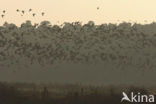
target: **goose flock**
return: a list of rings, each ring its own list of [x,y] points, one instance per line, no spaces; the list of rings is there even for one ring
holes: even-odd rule
[[[16,9],[16,11],[18,14],[19,12],[21,16],[23,16],[27,13],[25,12],[31,13],[31,14],[34,18],[37,14],[33,12],[34,11],[30,8],[28,11],[24,10]],[[5,17],[7,12],[5,11],[7,10],[3,10],[1,16],[1,18],[4,18]],[[45,15],[45,12],[41,12],[40,15],[43,16]]]
[[[16,9],[16,12],[21,14],[22,17],[24,15],[26,11],[24,10]],[[33,14],[32,15],[34,18],[36,15],[36,13],[32,13],[33,11],[34,10],[30,8],[28,11],[28,12]],[[3,10],[1,16],[1,18],[4,18],[6,14],[6,10]],[[43,16],[45,15],[45,12],[42,12],[40,13],[42,17]],[[99,6],[95,9],[99,10],[101,8]]]
[[[12,68],[20,65],[28,68],[34,65],[38,64],[44,67],[50,65],[55,65],[55,63],[76,63],[91,64],[102,63],[108,69],[122,70],[126,69],[133,70],[147,70],[145,69],[154,70],[156,67],[155,63],[156,59],[156,33],[155,29],[156,27],[156,23],[148,25],[144,25],[136,24],[132,25],[129,23],[122,23],[118,25],[114,24],[106,24],[96,25],[91,21],[88,23],[83,25],[79,22],[73,23],[65,23],[63,27],[60,27],[57,25],[50,26],[48,21],[43,21],[39,26],[38,24],[32,25],[29,20],[20,27],[15,26],[17,25],[11,24],[6,24],[0,27],[0,66],[8,67]]]

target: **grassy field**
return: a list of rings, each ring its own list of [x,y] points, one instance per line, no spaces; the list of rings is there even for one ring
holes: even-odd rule
[[[153,92],[148,92],[153,90],[150,88],[131,86],[93,86],[89,85],[71,84],[39,84],[13,83],[4,83],[4,82],[0,84],[0,103],[3,104],[119,104],[121,103],[122,93],[122,92],[126,92],[128,94],[131,92],[137,93],[139,92],[142,94],[156,94]],[[128,104],[128,102],[123,103],[126,104]]]

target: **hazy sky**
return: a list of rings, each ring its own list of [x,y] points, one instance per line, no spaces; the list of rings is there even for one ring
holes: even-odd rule
[[[18,24],[26,20],[31,20],[35,22],[39,22],[43,20],[48,20],[52,22],[53,23],[57,23],[57,21],[64,22],[64,21],[68,22],[75,21],[81,21],[85,23],[90,20],[96,21],[94,22],[98,24],[100,23],[117,22],[117,20],[124,21],[137,21],[143,23],[144,23],[144,20],[148,20],[148,22],[152,22],[152,21],[156,20],[156,8],[155,3],[156,5],[156,0],[0,0],[0,13],[2,13],[3,9],[7,10],[6,16],[4,19],[0,18],[0,24],[1,24],[5,21]],[[25,17],[21,17],[16,11],[17,8],[28,11],[30,7],[31,8],[35,11],[32,11],[38,14],[35,18],[33,18],[31,14],[26,13]],[[42,17],[40,13],[40,12],[44,11],[46,13],[45,17]],[[96,7],[100,7],[99,11]]]

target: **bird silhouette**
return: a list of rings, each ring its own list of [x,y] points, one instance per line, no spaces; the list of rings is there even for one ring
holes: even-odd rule
[[[5,15],[1,15],[2,19]]]
[[[42,12],[42,16],[46,15],[44,14],[46,13]]]
[[[39,24],[37,23],[35,23],[34,25],[35,29]]]
[[[23,15],[25,12],[23,9],[22,11]]]
[[[36,15],[35,13],[32,14],[34,18]]]
[[[97,7],[97,11],[98,10],[101,8]]]
[[[124,100],[131,102],[130,100],[125,92],[121,93],[123,94],[123,99],[122,97],[121,102]]]
[[[31,10],[33,9],[29,9],[29,12],[33,11]]]
[[[18,12],[19,12],[19,9],[15,10]]]
[[[6,13],[5,9],[4,11],[3,9],[3,13]]]

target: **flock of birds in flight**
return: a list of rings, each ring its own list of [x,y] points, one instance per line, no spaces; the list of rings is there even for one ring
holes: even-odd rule
[[[22,16],[24,15],[26,11],[25,10],[21,10],[17,9],[16,12],[21,13],[21,17]],[[1,16],[3,19],[5,17],[6,11],[7,10],[3,10],[3,14]],[[35,17],[36,15],[36,13],[32,13],[32,16]],[[45,12],[42,12],[41,15],[44,16],[45,14]],[[30,9],[29,8],[29,12],[32,12],[34,10]]]
[[[21,10],[17,9],[16,12],[21,13],[22,13],[21,15],[22,17],[25,13],[25,11],[23,10],[19,11]],[[5,17],[6,11],[7,10],[3,10],[3,14],[1,16],[3,19]],[[36,13],[32,13],[32,16],[35,17],[36,15]],[[43,16],[46,14],[43,12],[40,14]],[[32,9],[29,9],[29,12],[32,12]],[[101,8],[97,7],[97,11],[98,10]]]

